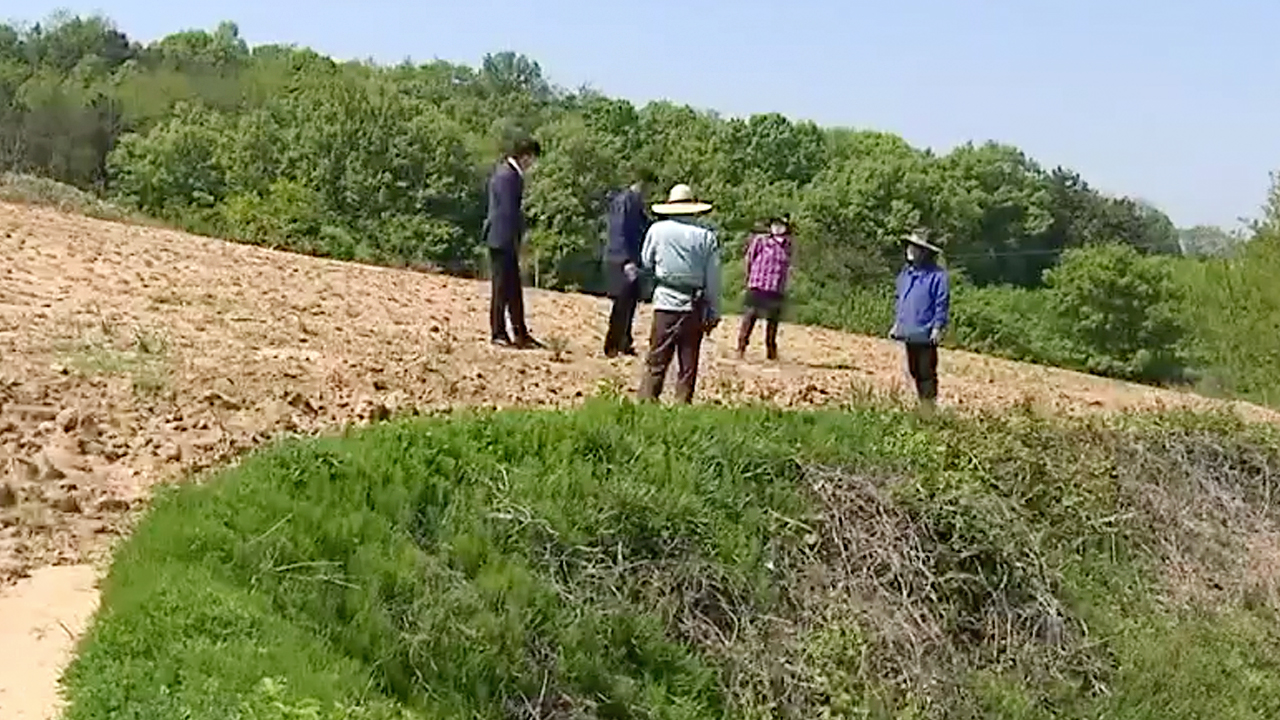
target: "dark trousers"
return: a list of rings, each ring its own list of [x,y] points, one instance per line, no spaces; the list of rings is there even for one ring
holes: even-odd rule
[[[507,324],[507,315],[510,317],[511,330],[517,339],[529,337],[525,321],[521,279],[517,251],[490,248],[491,272],[491,338],[496,339],[508,339]]]
[[[745,353],[760,312],[752,308],[746,308],[740,326],[737,349],[739,354]],[[765,346],[768,359],[773,360],[778,358],[777,339],[779,320],[775,317],[765,317]]]
[[[915,382],[918,396],[922,400],[934,401],[937,396],[937,380],[938,350],[937,346],[931,343],[906,343],[906,351],[909,373]]]
[[[702,306],[695,306],[694,312],[676,312],[657,310],[654,313],[649,352],[639,394],[640,400],[655,400],[660,398],[668,369],[674,357],[678,359],[678,371],[676,393],[676,401],[683,403],[691,403],[696,385],[701,345],[704,334],[702,319],[703,311]]]
[[[604,352],[609,355],[620,353],[630,353],[634,351],[634,342],[632,330],[636,309],[640,298],[640,287],[639,280],[628,280],[624,271],[625,261],[615,261],[611,260],[607,262],[606,271],[609,293],[613,300],[608,329],[605,338]]]
[[[744,313],[740,327],[737,346],[738,354],[743,354],[749,344],[757,320],[763,318],[766,324],[765,341],[767,357],[771,360],[777,359],[777,336],[783,301],[783,296],[778,293],[773,293],[750,289],[747,293]]]

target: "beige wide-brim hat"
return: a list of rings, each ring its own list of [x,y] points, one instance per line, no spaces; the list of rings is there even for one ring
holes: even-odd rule
[[[655,214],[672,216],[679,215],[692,215],[704,213],[709,211],[714,207],[710,204],[696,199],[691,188],[686,184],[676,184],[669,192],[667,202],[654,204],[651,209]]]
[[[907,244],[915,245],[930,251],[936,254],[942,254],[942,248],[924,239],[924,237],[918,233],[910,233],[905,240]]]

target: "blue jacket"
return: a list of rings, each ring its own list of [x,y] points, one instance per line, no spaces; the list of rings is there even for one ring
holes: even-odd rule
[[[488,203],[487,212],[482,231],[484,241],[490,249],[514,251],[520,248],[525,227],[525,223],[522,206],[523,186],[523,178],[509,160],[503,159],[496,167],[488,182]]]
[[[949,306],[950,302],[949,277],[946,270],[934,264],[919,267],[908,265],[898,275],[896,286],[896,312],[895,319],[901,340],[914,343],[928,342],[930,332],[935,328],[945,328],[949,322]]]
[[[640,193],[628,188],[613,196],[610,203],[608,222],[608,240],[605,252],[606,261],[628,261],[639,264],[642,245],[649,223]]]

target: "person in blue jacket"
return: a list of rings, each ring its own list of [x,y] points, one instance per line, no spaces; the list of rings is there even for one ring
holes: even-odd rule
[[[912,233],[905,241],[906,264],[897,277],[895,322],[890,332],[890,337],[904,343],[909,372],[915,383],[918,397],[923,407],[932,408],[937,398],[938,347],[949,324],[950,298],[949,275],[936,261],[942,250],[919,233]]]

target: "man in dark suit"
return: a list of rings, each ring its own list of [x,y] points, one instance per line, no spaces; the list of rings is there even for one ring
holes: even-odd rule
[[[639,272],[641,248],[649,222],[644,205],[646,188],[654,182],[654,174],[646,169],[638,169],[634,175],[632,185],[613,196],[609,208],[608,240],[604,255],[604,269],[608,292],[613,302],[604,348],[605,355],[612,358],[619,354],[635,355],[632,331],[633,319],[640,296]]]
[[[491,259],[491,340],[495,345],[531,348],[542,346],[530,335],[525,323],[519,256],[525,228],[525,220],[522,207],[524,175],[533,165],[542,151],[537,139],[527,138],[517,142],[510,153],[497,165],[488,182],[488,207],[482,233]],[[508,314],[514,341],[507,330]]]

